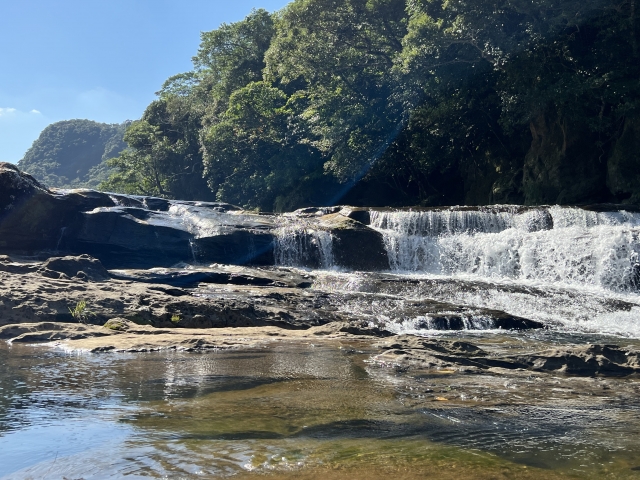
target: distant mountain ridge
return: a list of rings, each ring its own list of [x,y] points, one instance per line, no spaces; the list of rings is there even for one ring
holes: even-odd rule
[[[19,168],[29,173],[49,187],[66,188],[95,188],[110,175],[112,169],[106,164],[106,160],[115,157],[128,146],[123,139],[124,133],[130,122],[119,124],[109,124],[80,119],[73,119],[54,123],[46,127],[22,159],[18,163]]]

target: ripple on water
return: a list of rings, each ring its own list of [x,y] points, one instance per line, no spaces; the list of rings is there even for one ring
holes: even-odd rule
[[[270,475],[274,478],[421,478],[430,475],[445,478],[563,478],[573,473],[577,478],[601,478],[609,471],[621,477],[633,475],[640,439],[637,380],[560,379],[542,380],[534,376],[479,376],[425,372],[408,375],[364,363],[368,353],[332,345],[275,345],[269,349],[193,354],[171,352],[130,355],[67,355],[29,347],[0,347],[1,387],[6,394],[0,404],[0,453],[0,474],[10,478],[93,478],[148,477],[181,478]],[[541,346],[531,337],[518,341],[509,337],[514,349]],[[499,343],[495,336],[482,340],[487,351]]]

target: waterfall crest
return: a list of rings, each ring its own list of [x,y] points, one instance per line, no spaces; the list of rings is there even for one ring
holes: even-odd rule
[[[454,210],[385,212],[371,211],[371,226],[382,233],[392,271],[452,275],[471,275],[483,278],[503,278],[556,284],[593,286],[615,291],[636,291],[640,285],[640,214],[623,211],[611,212],[593,212],[578,208],[552,207],[520,211],[506,207],[501,210],[458,211]]]
[[[328,269],[334,266],[333,248],[333,238],[330,232],[297,225],[290,225],[281,227],[276,230],[275,252],[274,253],[276,265],[326,269]]]

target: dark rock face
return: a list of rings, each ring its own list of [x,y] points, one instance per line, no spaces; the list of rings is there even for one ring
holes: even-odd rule
[[[368,208],[356,207],[345,207],[340,210],[339,214],[359,222],[365,225],[369,225],[371,221],[370,211]]]
[[[48,190],[29,175],[19,171],[14,165],[0,162],[0,249],[5,252],[32,252],[58,249],[64,241],[65,234],[70,235],[81,226],[80,212],[100,207],[115,206],[109,195],[89,190],[81,190],[66,194],[57,194]]]
[[[332,234],[334,259],[338,266],[355,270],[383,270],[389,267],[381,233],[368,227],[368,210],[337,207],[307,208],[279,220],[275,216],[249,213],[227,203],[174,201],[144,196],[111,195],[90,190],[50,191],[11,164],[0,164],[0,253],[35,254],[45,255],[62,253],[72,255],[87,254],[98,259],[108,268],[140,268],[169,267],[182,262],[205,264],[216,263],[236,265],[275,265],[276,230],[284,223],[295,225],[303,221],[312,229],[328,231]],[[320,258],[309,258],[310,266],[320,266]]]
[[[154,220],[160,216],[158,213],[141,209],[118,207],[104,211],[100,210],[82,213],[82,225],[71,245],[72,250],[76,252],[85,252],[100,259],[109,268],[148,268],[156,266],[170,266],[178,262],[192,259],[191,246],[192,236],[189,232],[163,225],[159,222],[154,224]]]
[[[320,225],[330,231],[334,239],[334,257],[337,265],[353,270],[371,271],[388,269],[389,265],[383,238],[379,232],[370,228],[359,222],[337,213],[326,215],[321,218]]]
[[[48,193],[48,190],[30,175],[22,172],[13,164],[5,162],[0,162],[0,194],[0,205],[4,214],[13,208],[16,208],[21,200],[29,197],[37,193]]]
[[[234,228],[220,235],[194,239],[192,244],[194,259],[200,263],[226,263],[236,265],[273,265],[275,261],[274,256],[274,236],[270,233]]]

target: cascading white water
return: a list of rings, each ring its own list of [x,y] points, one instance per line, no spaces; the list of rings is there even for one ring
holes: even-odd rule
[[[552,207],[519,213],[515,211],[479,211],[371,212],[371,225],[383,234],[391,269],[395,271],[451,275],[468,274],[484,278],[505,278],[538,282],[546,284],[589,285],[615,291],[637,291],[640,274],[640,215],[626,212],[591,212],[576,208]]]
[[[296,225],[289,225],[277,229],[274,256],[277,265],[282,266],[312,267],[316,266],[322,269],[327,269],[334,266],[333,249],[333,239],[331,233],[326,231],[304,227]]]
[[[426,331],[437,331],[442,330],[446,331],[451,329],[446,320],[442,323],[429,316],[417,316],[417,317],[405,319],[401,321],[389,321],[385,322],[385,329],[397,334],[410,333],[420,333]],[[476,330],[486,330],[495,329],[494,320],[487,316],[477,315],[470,316],[461,316],[464,326],[463,330],[471,331]]]

